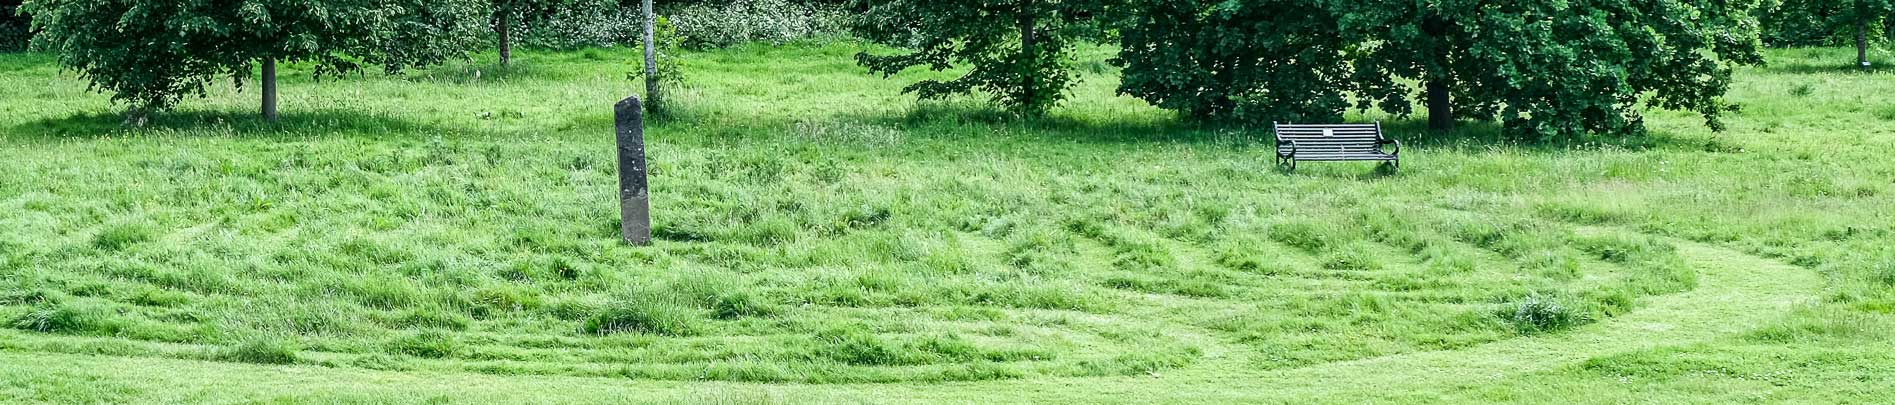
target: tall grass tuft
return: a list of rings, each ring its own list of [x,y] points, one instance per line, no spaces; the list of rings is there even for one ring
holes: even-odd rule
[[[131,221],[112,224],[108,225],[93,237],[93,245],[98,248],[110,251],[118,251],[137,244],[151,241],[154,237],[155,231],[150,223],[139,221]]]
[[[226,361],[260,364],[292,364],[298,361],[297,353],[298,349],[293,342],[285,339],[270,337],[253,337],[244,340],[217,353],[216,358]]]
[[[660,297],[649,294],[638,294],[631,298],[623,299],[598,311],[583,323],[582,331],[588,334],[601,336],[624,333],[639,333],[666,336],[689,336],[698,333],[701,318],[697,311],[679,303],[669,297]]]
[[[1514,326],[1515,330],[1522,334],[1534,334],[1561,331],[1593,322],[1591,314],[1567,300],[1538,295],[1532,295],[1509,304],[1502,308],[1497,315],[1506,322]]]

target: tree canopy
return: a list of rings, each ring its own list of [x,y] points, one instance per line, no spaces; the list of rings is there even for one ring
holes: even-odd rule
[[[1363,109],[1373,104],[1398,115],[1410,114],[1411,99],[1424,99],[1436,128],[1453,125],[1446,118],[1501,121],[1512,133],[1541,137],[1564,136],[1590,132],[1617,133],[1642,130],[1641,106],[1701,113],[1713,129],[1721,128],[1720,115],[1734,107],[1720,99],[1729,88],[1733,66],[1762,63],[1750,2],[1684,1],[1487,2],[1460,0],[1360,0],[1340,14],[1349,33],[1362,45],[1351,57]],[[1425,90],[1418,93],[1401,84],[1404,79],[1422,82]]]
[[[871,71],[891,76],[916,66],[942,72],[963,65],[971,70],[953,80],[924,80],[903,89],[924,99],[936,99],[980,90],[988,94],[1001,106],[1028,115],[1039,115],[1065,98],[1072,79],[1069,65],[1074,49],[1076,30],[1093,14],[1099,2],[1084,0],[969,0],[963,1],[896,0],[877,5],[869,12],[871,37],[913,36],[912,52],[889,55],[858,54],[857,61]]]
[[[1347,67],[1343,59],[1350,42],[1342,37],[1337,19],[1327,17],[1330,11],[1315,2],[1296,0],[1227,1],[1217,0],[1136,0],[1130,4],[1135,11],[1119,25],[1121,51],[1113,62],[1125,68],[1119,92],[1145,100],[1156,106],[1178,111],[1190,117],[1253,123],[1333,121],[1339,119],[1349,104],[1341,92],[1347,85]]]
[[[1713,128],[1720,128],[1719,116],[1735,107],[1720,99],[1730,85],[1733,66],[1761,63],[1756,26],[1747,2],[1609,1],[1559,2],[1440,0],[1348,0],[1321,2],[1282,0],[1136,0],[1137,16],[1123,23],[1119,63],[1127,68],[1121,91],[1188,115],[1258,124],[1271,121],[1336,120],[1349,105],[1409,117],[1417,104],[1427,105],[1432,128],[1451,129],[1456,120],[1500,121],[1515,135],[1542,138],[1592,133],[1627,133],[1642,129],[1641,109],[1648,107],[1699,112]]]
[[[134,115],[169,108],[188,95],[205,95],[205,86],[220,77],[229,77],[241,86],[260,62],[271,67],[275,61],[310,62],[317,77],[337,76],[374,65],[390,73],[460,57],[476,43],[482,5],[476,0],[35,0],[25,5],[40,33],[34,39],[42,48],[55,52],[63,65],[82,74],[96,90],[113,93],[113,100],[132,105]]]

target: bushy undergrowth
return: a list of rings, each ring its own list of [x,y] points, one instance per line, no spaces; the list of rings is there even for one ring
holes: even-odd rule
[[[830,5],[779,0],[736,0],[725,2],[699,2],[677,6],[660,5],[659,15],[667,25],[674,27],[681,45],[695,49],[720,48],[754,42],[782,44],[795,40],[845,36],[847,14]],[[569,49],[593,47],[642,47],[642,13],[634,3],[630,6],[603,5],[562,8],[544,24],[534,27],[525,34],[526,44],[555,49]]]
[[[686,46],[699,49],[722,47],[751,42],[763,42],[782,44],[795,40],[843,34],[846,14],[839,10],[815,4],[793,2],[785,0],[733,0],[724,2],[711,2],[689,5],[668,10],[666,15],[675,22]]]
[[[0,0],[0,52],[7,52],[22,51],[28,49],[32,35],[30,15],[19,15],[20,0]]]

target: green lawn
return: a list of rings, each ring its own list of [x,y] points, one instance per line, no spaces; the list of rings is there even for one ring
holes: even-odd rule
[[[1082,80],[1072,100],[1043,120],[1013,120],[973,99],[918,104],[898,90],[920,74],[885,80],[853,65],[856,43],[748,47],[687,55],[688,86],[674,91],[675,115],[650,122],[655,247],[619,244],[610,104],[641,86],[624,78],[636,56],[623,50],[525,54],[512,69],[473,64],[315,83],[293,66],[284,73],[282,123],[257,122],[253,88],[221,87],[138,130],[120,128],[119,110],[44,55],[0,55],[0,401],[49,402],[500,402],[1159,401],[1878,402],[1895,395],[1895,98],[1895,71],[1849,71],[1852,49],[1772,51],[1770,67],[1742,70],[1729,99],[1744,105],[1725,133],[1711,133],[1691,114],[1651,112],[1649,137],[1529,144],[1503,141],[1490,126],[1470,125],[1454,135],[1425,135],[1419,123],[1375,115],[1406,145],[1398,173],[1363,164],[1306,164],[1293,174],[1273,169],[1267,132],[1191,125],[1132,98],[1116,97],[1108,49],[1082,51]]]

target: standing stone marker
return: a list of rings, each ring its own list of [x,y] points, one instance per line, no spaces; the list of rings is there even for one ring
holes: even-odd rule
[[[642,105],[637,96],[631,96],[615,105],[615,115],[619,181],[619,195],[622,219],[622,238],[632,245],[642,246],[651,244],[651,228]]]

